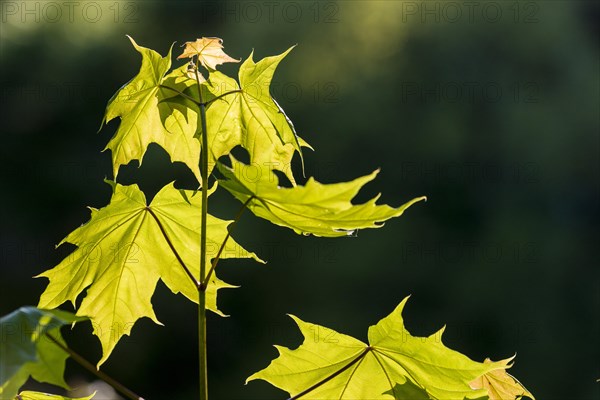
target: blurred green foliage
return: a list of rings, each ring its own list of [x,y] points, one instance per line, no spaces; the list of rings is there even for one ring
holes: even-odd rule
[[[222,294],[220,308],[232,318],[209,318],[210,392],[217,399],[282,398],[282,393],[259,381],[243,386],[244,379],[276,355],[272,342],[295,347],[301,339],[284,313],[290,313],[359,338],[406,295],[414,295],[404,317],[414,335],[428,334],[447,323],[446,343],[478,360],[519,355],[512,371],[539,399],[596,399],[599,395],[600,282],[597,252],[599,214],[599,106],[598,1],[500,1],[464,2],[366,1],[107,1],[92,2],[8,1],[1,3],[0,59],[2,154],[0,316],[24,304],[35,304],[46,282],[31,277],[57,264],[70,250],[53,246],[89,216],[85,206],[101,207],[109,201],[110,187],[101,181],[110,174],[110,154],[100,152],[116,128],[116,122],[96,134],[108,98],[137,72],[140,59],[124,35],[129,33],[138,43],[165,54],[174,40],[179,44],[203,36],[223,37],[227,54],[243,59],[255,48],[256,58],[276,54],[299,43],[277,72],[272,93],[316,152],[306,154],[307,173],[324,182],[348,180],[381,167],[383,172],[362,196],[383,192],[383,201],[397,206],[417,195],[428,195],[429,203],[417,205],[381,230],[359,232],[358,237],[334,240],[299,237],[246,214],[239,226],[239,242],[269,262],[266,267],[245,262],[223,262],[220,276],[243,287]],[[149,398],[189,399],[196,393],[195,307],[162,288],[153,297],[161,328],[143,320],[118,347],[105,369]],[[122,184],[138,182],[149,197],[170,180],[188,186],[194,179],[182,165],[169,165],[165,152],[154,146],[145,157],[142,169],[130,164],[118,175]],[[100,347],[87,328],[77,328],[65,338],[93,361],[99,359]],[[225,193],[211,197],[213,212],[230,218],[239,206]],[[86,375],[74,365],[69,379]]]

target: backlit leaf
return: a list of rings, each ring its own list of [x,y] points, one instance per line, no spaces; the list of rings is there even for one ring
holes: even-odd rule
[[[189,79],[186,74],[186,65],[167,74],[171,66],[171,49],[165,58],[153,50],[140,46],[130,37],[133,47],[142,55],[142,65],[139,73],[110,99],[105,112],[104,123],[118,117],[122,120],[117,131],[106,147],[112,151],[113,173],[116,180],[119,167],[137,159],[141,165],[144,154],[151,143],[156,143],[166,150],[173,162],[184,162],[200,182],[199,161],[200,143],[196,137],[198,126],[198,110],[194,103],[177,94],[196,84],[195,80]]]
[[[480,363],[473,361],[464,355],[448,348],[442,342],[443,329],[428,337],[414,337],[406,330],[402,316],[407,297],[392,313],[370,328],[368,334],[369,344],[318,325],[309,324],[292,315],[304,337],[302,345],[294,350],[276,346],[280,354],[268,367],[250,376],[247,381],[262,379],[298,398],[319,400],[394,399],[404,400],[408,398],[440,400],[457,400],[487,398],[486,390],[472,389],[469,385],[474,379],[495,370],[502,370],[508,366],[504,362]]]
[[[23,307],[5,316],[0,319],[0,399],[11,399],[16,396],[20,388],[30,376],[37,381],[53,384],[65,388],[69,388],[63,378],[66,360],[69,355],[45,335],[50,335],[59,342],[64,345],[60,331],[61,327],[85,319],[60,310],[43,310],[33,307]]]
[[[169,184],[160,191],[149,206],[137,185],[125,186],[113,184],[114,191],[109,205],[99,210],[92,209],[91,220],[67,236],[61,243],[69,242],[79,247],[56,267],[41,274],[51,280],[39,301],[40,308],[55,308],[67,301],[75,304],[77,297],[87,288],[86,294],[76,314],[91,318],[94,329],[102,344],[103,356],[99,364],[106,360],[122,335],[129,335],[134,324],[140,318],[147,317],[159,324],[150,301],[159,278],[175,293],[180,292],[193,301],[198,302],[198,290],[180,263],[185,264],[194,277],[199,278],[200,250],[201,196],[193,191],[182,191]],[[231,222],[208,215],[207,226],[207,265],[215,257],[221,244],[227,235],[227,227]],[[231,287],[212,274],[206,293],[207,308],[220,314],[217,305],[217,289]],[[221,258],[258,258],[230,239]]]
[[[322,184],[310,178],[305,185],[288,188],[279,187],[276,175],[269,169],[246,165],[232,158],[232,169],[219,164],[219,170],[227,179],[220,181],[221,185],[243,203],[249,200],[248,207],[254,214],[275,224],[293,229],[296,233],[331,237],[348,235],[357,229],[382,227],[381,222],[401,215],[412,204],[425,199],[424,197],[416,198],[397,208],[376,204],[379,195],[363,204],[353,205],[351,201],[365,184],[374,179],[378,171],[349,182],[329,184]]]
[[[211,73],[207,84],[214,97],[224,96],[212,101],[207,110],[208,139],[211,158],[208,163],[213,166],[220,157],[227,154],[239,144],[249,152],[251,162],[261,166],[282,171],[293,184],[295,182],[291,167],[292,157],[297,150],[302,157],[301,146],[310,147],[307,143],[297,136],[293,124],[270,95],[270,85],[276,68],[280,62],[291,50],[291,48],[278,56],[266,57],[255,64],[252,54],[241,66],[239,72],[239,84],[233,79],[219,72]]]

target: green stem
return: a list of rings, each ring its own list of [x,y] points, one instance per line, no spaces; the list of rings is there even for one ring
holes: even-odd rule
[[[202,92],[198,68],[200,63],[196,59],[196,65],[195,72],[200,103],[201,121],[201,139],[202,141],[201,150],[202,207],[200,249],[200,273],[198,281],[201,282],[198,287],[199,293],[198,319],[199,339],[199,360],[200,400],[208,400],[207,342],[206,337],[206,285],[202,284],[206,273],[207,216],[208,186],[208,144],[206,114],[206,104],[203,103],[202,96]]]
[[[46,333],[45,336],[64,351],[68,353],[73,360],[100,379],[107,383],[117,391],[129,399],[134,400],[144,400],[143,398],[132,391],[116,380],[105,373],[97,369],[87,360],[70,348],[64,345],[50,334]]]
[[[247,199],[238,212],[234,220],[228,227],[228,232],[220,247],[216,256],[212,261],[211,268],[205,278],[202,284],[207,287],[210,279],[220,259],[220,257],[224,249],[233,229],[241,217],[244,211],[247,207],[251,200],[255,198],[252,196]]]

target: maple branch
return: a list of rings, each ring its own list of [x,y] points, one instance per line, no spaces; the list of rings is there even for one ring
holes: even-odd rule
[[[238,212],[235,217],[233,222],[228,226],[227,230],[227,234],[220,247],[217,254],[211,263],[211,267],[204,280],[202,284],[207,287],[210,279],[220,259],[220,257],[224,249],[233,229],[241,217],[251,200],[256,197],[253,195],[247,199]]]
[[[213,102],[220,99],[225,96],[236,93],[241,93],[242,91],[241,89],[237,89],[237,90],[230,91],[222,94],[204,103],[206,107],[207,106]]]
[[[98,378],[102,380],[129,399],[134,400],[144,400],[143,398],[132,391],[119,382],[102,371],[99,370],[88,361],[76,352],[67,346],[64,345],[54,337],[48,333],[44,335],[52,342],[64,351],[68,353],[71,358],[81,366],[93,374]]]
[[[200,270],[198,291],[199,291],[198,317],[199,341],[199,356],[200,400],[208,400],[208,377],[207,354],[206,325],[206,287],[203,283],[206,271],[207,217],[208,211],[207,207],[208,197],[208,140],[206,114],[206,105],[203,101],[199,72],[199,56],[196,60],[195,74],[200,104],[201,138],[201,162],[202,206],[200,248]]]
[[[195,286],[199,287],[200,283],[194,276],[189,269],[185,264],[185,263],[175,248],[172,242],[168,236],[163,226],[158,218],[154,212],[150,207],[146,206],[146,209],[157,223],[162,234],[175,256],[179,263],[182,267]]]
[[[346,365],[330,375],[301,392],[296,395],[289,398],[286,400],[295,400],[311,392],[334,378],[361,360],[366,356],[368,352],[372,351],[374,349],[369,346],[354,359]]]
[[[202,105],[192,97],[178,90],[165,85],[160,84],[159,87],[161,88],[168,89],[174,92],[191,101],[195,104],[199,106]]]

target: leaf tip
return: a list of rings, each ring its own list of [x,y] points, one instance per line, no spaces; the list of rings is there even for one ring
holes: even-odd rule
[[[259,373],[255,373],[246,378],[244,385],[247,385],[249,382],[254,380],[259,379],[257,375]]]
[[[286,50],[282,55],[282,57],[286,57],[292,50],[296,48],[298,44],[297,43],[293,45]]]
[[[445,323],[438,331],[430,335],[430,338],[432,338],[436,340],[437,341],[441,342],[442,338],[447,326]]]
[[[378,175],[381,171],[381,168],[378,168],[374,170],[374,171],[367,175],[359,179],[363,179],[365,182],[366,183],[373,181]]]
[[[400,302],[394,311],[394,313],[398,313],[402,314],[406,304],[410,298],[411,298],[412,294],[409,294]]]
[[[106,120],[106,114],[102,119],[99,127],[96,133],[97,134],[99,134],[102,129],[107,121]]]
[[[506,369],[507,369],[511,368],[514,364],[514,361],[517,355],[517,352],[515,352],[514,355],[506,359],[500,361],[502,362],[506,365]]]
[[[38,274],[33,276],[34,279],[42,278],[46,278],[46,277],[45,273],[49,271],[46,271],[42,272]],[[40,306],[40,303],[38,303],[38,307],[40,308],[44,308]]]
[[[133,46],[137,48],[139,47],[135,40],[128,34],[124,35],[129,39]]]
[[[292,314],[288,313],[286,313],[286,317],[287,316],[290,318],[300,327],[300,324],[304,322],[298,317]]]
[[[103,181],[110,186],[111,186],[113,193],[117,190],[116,189],[117,185],[115,180],[112,180],[105,177]]]
[[[268,262],[264,260],[259,257],[254,253],[251,253],[251,255],[252,259],[261,264],[266,265],[267,263]]]
[[[415,204],[422,201],[425,202],[428,200],[426,196],[422,196],[413,199],[409,201],[400,207],[403,211]]]

